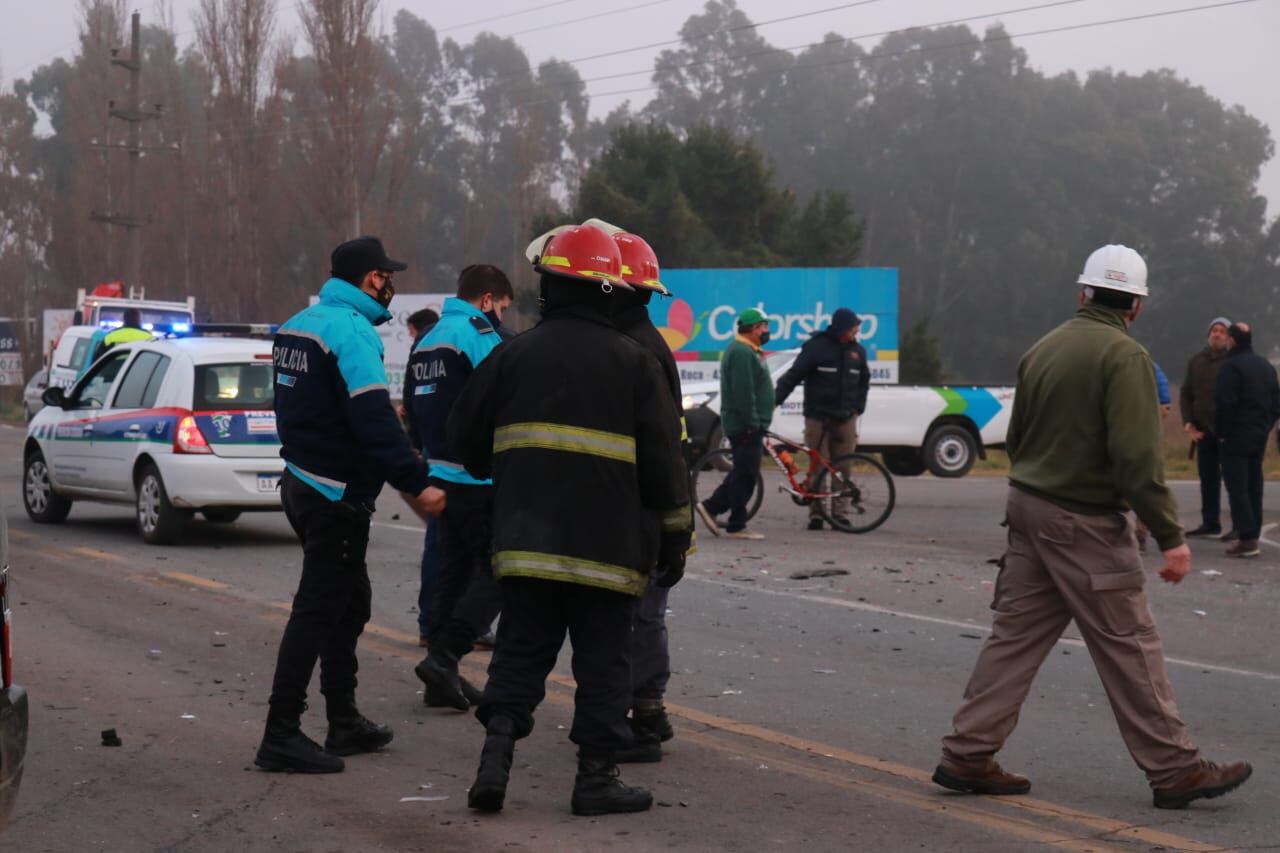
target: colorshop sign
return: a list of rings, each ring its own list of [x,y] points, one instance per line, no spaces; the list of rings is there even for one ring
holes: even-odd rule
[[[653,297],[649,307],[652,319],[673,351],[685,383],[719,379],[718,363],[722,353],[736,334],[736,318],[743,309],[756,306],[770,321],[771,339],[765,348],[768,353],[800,347],[816,332],[828,327],[833,312],[840,307],[852,308],[863,320],[858,339],[867,351],[873,383],[897,383],[898,377],[898,270],[893,268],[783,268],[779,269],[663,269],[661,278],[674,295],[670,298]]]

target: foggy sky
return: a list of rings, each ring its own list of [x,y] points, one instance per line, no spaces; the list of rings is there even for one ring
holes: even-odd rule
[[[1027,53],[1033,66],[1051,75],[1071,70],[1081,75],[1105,67],[1135,73],[1167,67],[1229,104],[1238,104],[1280,134],[1280,97],[1276,92],[1280,60],[1274,44],[1280,33],[1280,0],[1257,0],[1240,6],[1013,40]],[[556,0],[473,0],[465,4],[435,0],[382,0],[378,16],[381,28],[389,30],[396,11],[404,7],[431,23],[445,37],[466,41],[482,29],[513,36],[536,63],[548,58],[568,59],[674,39],[685,19],[702,8],[702,0],[567,0],[537,11],[524,11]],[[935,23],[1038,4],[1036,0],[877,0],[868,4],[761,27],[758,32],[775,47],[791,47],[819,41],[830,31],[849,36]],[[41,64],[76,50],[77,0],[0,0],[6,23],[0,37],[0,80],[6,88]],[[1000,19],[1011,34],[1203,5],[1214,0],[1081,0],[1053,9],[991,17],[967,23],[975,32]],[[637,71],[635,76],[587,84],[593,115],[600,116],[627,99],[636,108],[649,100],[652,93],[606,94],[649,86],[653,59],[662,47],[577,64],[582,77]],[[739,6],[755,22],[840,6],[849,0],[739,0]],[[181,46],[194,39],[191,15],[200,0],[135,0],[130,8],[142,11],[144,23],[159,21],[161,7],[171,11]],[[1270,199],[1270,214],[1280,213],[1280,161],[1273,157],[1263,170],[1259,190]],[[279,29],[297,32],[296,1],[279,0]],[[506,16],[482,25],[458,26],[493,16]],[[638,7],[589,21],[581,18]],[[869,49],[880,37],[859,41]]]

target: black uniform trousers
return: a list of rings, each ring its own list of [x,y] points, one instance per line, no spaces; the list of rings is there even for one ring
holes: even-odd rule
[[[349,501],[331,501],[286,470],[281,480],[281,494],[285,515],[303,545],[302,574],[279,650],[270,700],[272,711],[290,717],[298,717],[304,709],[307,691],[316,661],[320,661],[321,692],[327,696],[353,692],[357,685],[356,643],[371,615],[371,587],[365,560],[369,535],[371,508]]]
[[[469,485],[433,480],[433,484],[445,490],[447,498],[445,510],[436,523],[440,567],[429,638],[432,648],[439,646],[460,658],[472,650],[475,639],[486,633],[501,609],[502,597],[492,571],[493,515],[493,487],[489,485]]]
[[[1236,453],[1224,449],[1221,455],[1221,465],[1229,500],[1233,528],[1238,533],[1241,540],[1256,540],[1260,538],[1262,523],[1263,483],[1262,461],[1264,452],[1250,454]]]
[[[1221,529],[1221,496],[1222,480],[1220,446],[1216,437],[1211,433],[1205,433],[1205,437],[1196,443],[1197,465],[1200,484],[1202,522],[1204,526],[1213,529]]]
[[[585,750],[608,752],[631,745],[635,739],[625,718],[631,704],[631,633],[633,613],[637,600],[634,596],[575,583],[510,576],[499,581],[503,596],[503,609],[482,701],[477,709],[477,718],[486,725],[495,715],[512,719],[517,739],[529,736],[534,726],[533,712],[545,696],[546,678],[554,668],[567,631],[572,647],[572,670],[577,683],[574,718],[568,738]]]
[[[736,436],[729,436],[733,468],[712,495],[702,503],[713,516],[729,511],[726,529],[729,533],[745,529],[748,519],[748,505],[755,489],[762,463],[764,435],[763,430],[751,429]]]
[[[636,699],[660,699],[664,696],[670,677],[670,665],[667,628],[665,618],[670,589],[651,583],[635,609],[632,639],[632,673],[633,695]]]

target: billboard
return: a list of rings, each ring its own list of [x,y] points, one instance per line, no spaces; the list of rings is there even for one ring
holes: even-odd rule
[[[672,298],[654,297],[649,306],[651,318],[671,348],[680,367],[682,382],[717,380],[720,355],[736,334],[736,316],[744,309],[755,306],[770,319],[771,339],[765,348],[768,353],[800,347],[815,332],[826,328],[834,311],[842,306],[853,309],[863,320],[858,339],[866,349],[873,383],[894,383],[898,382],[898,270],[893,268],[780,268],[772,269],[663,269],[662,280],[674,294]]]
[[[25,382],[23,374],[23,359],[19,337],[20,321],[7,318],[0,318],[0,386],[23,386]]]

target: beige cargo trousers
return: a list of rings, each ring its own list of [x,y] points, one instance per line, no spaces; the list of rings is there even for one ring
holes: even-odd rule
[[[1166,786],[1200,758],[1177,711],[1167,672],[1161,641],[1143,590],[1145,576],[1130,515],[1118,513],[1087,515],[1070,511],[1011,486],[1007,506],[1008,545],[995,586],[993,630],[982,649],[953,722],[954,732],[943,739],[944,754],[963,765],[981,766],[1002,747],[1014,729],[1035,674],[1069,623],[1074,619],[1104,687],[1125,744],[1152,787]]]

